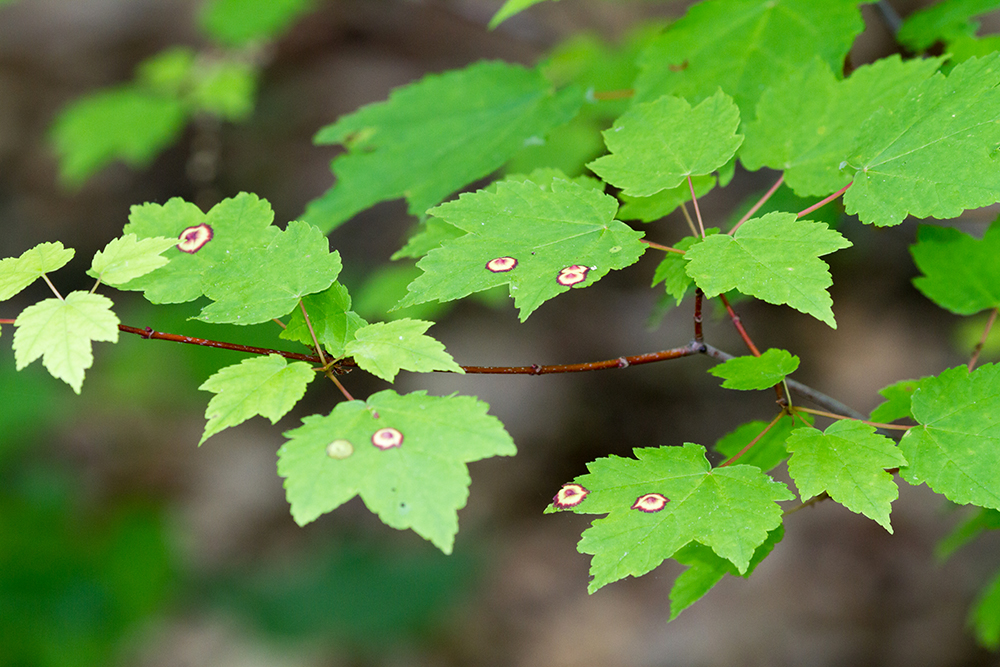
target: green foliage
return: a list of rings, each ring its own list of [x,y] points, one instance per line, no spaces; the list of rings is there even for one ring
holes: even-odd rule
[[[279,336],[284,339],[297,341],[310,346],[314,344],[313,333],[326,352],[338,358],[344,356],[347,343],[353,339],[357,331],[369,324],[351,309],[352,301],[346,287],[335,281],[326,291],[304,297],[302,302],[310,320],[308,325],[301,311],[294,311],[285,329]]]
[[[278,474],[286,478],[285,487],[295,520],[302,526],[358,495],[387,525],[399,529],[411,528],[444,552],[450,554],[458,527],[457,510],[465,505],[470,481],[466,463],[494,456],[515,454],[514,443],[497,419],[487,414],[488,405],[469,396],[432,397],[421,391],[401,396],[390,389],[370,396],[367,401],[341,402],[328,416],[306,416],[301,427],[286,432],[289,441],[279,449]]]
[[[768,423],[760,420],[753,420],[742,425],[716,442],[714,449],[728,459],[742,451],[756,438],[758,439],[749,450],[738,459],[740,464],[758,467],[764,472],[769,472],[782,463],[789,455],[785,445],[792,431],[804,416],[782,418],[765,433]],[[811,417],[805,415],[805,420],[811,424]]]
[[[353,357],[361,368],[391,383],[400,369],[418,372],[445,371],[465,373],[445,350],[443,345],[424,333],[433,323],[419,320],[401,319],[392,322],[371,324],[356,330],[353,340],[346,344],[345,353]]]
[[[202,29],[217,41],[228,46],[241,46],[254,41],[266,40],[275,38],[306,12],[312,9],[316,0],[210,0],[201,7],[199,19]]]
[[[491,20],[488,28],[493,29],[505,20],[535,4],[542,2],[544,0],[506,0],[503,6],[497,12]]]
[[[684,256],[688,264],[686,271],[709,298],[733,289],[777,305],[786,304],[799,311],[811,315],[836,329],[836,325],[831,308],[832,300],[826,290],[832,282],[827,266],[819,257],[853,245],[838,232],[828,229],[827,225],[806,220],[797,220],[794,213],[772,213],[747,221],[732,235],[714,235],[691,247]]]
[[[982,239],[976,239],[953,228],[921,225],[918,231],[918,242],[911,249],[915,265],[925,274],[914,279],[914,285],[926,296],[940,306],[956,314],[971,315],[985,309],[1000,306],[1000,263],[996,262],[1000,249],[1000,222],[995,221],[986,232]]]
[[[0,301],[7,300],[13,297],[45,274],[55,271],[67,264],[73,257],[76,252],[72,249],[67,249],[59,242],[42,243],[24,252],[17,258],[9,258],[0,260]]]
[[[731,359],[709,370],[711,374],[725,379],[722,386],[729,389],[744,390],[767,389],[783,381],[786,376],[798,368],[799,358],[784,350],[771,348],[759,356],[745,356]]]
[[[980,24],[970,20],[974,17],[1000,7],[998,0],[946,0],[912,13],[904,22],[897,35],[897,40],[915,52],[924,51],[938,41],[950,42],[957,38],[975,34]]]
[[[177,245],[177,240],[173,238],[155,237],[138,240],[135,234],[128,234],[112,241],[103,250],[96,253],[88,274],[107,285],[118,286],[151,272],[165,265],[169,260],[160,255],[166,250]]]

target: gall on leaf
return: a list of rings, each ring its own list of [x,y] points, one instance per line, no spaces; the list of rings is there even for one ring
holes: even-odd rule
[[[569,483],[562,486],[553,499],[553,505],[560,509],[567,509],[578,506],[586,497],[590,493],[586,488],[578,484]]]
[[[649,493],[638,497],[635,502],[631,505],[631,509],[633,509],[648,513],[658,512],[664,509],[669,501],[669,499],[658,493]]]
[[[569,287],[575,285],[584,281],[588,273],[591,269],[589,267],[581,265],[572,265],[561,269],[556,279],[560,285]]]
[[[345,439],[337,439],[328,444],[325,451],[328,457],[335,459],[342,460],[351,456],[354,452],[354,448],[351,442]]]
[[[205,223],[189,227],[185,229],[180,233],[177,247],[180,251],[191,254],[195,253],[199,250],[213,238],[214,233],[212,227]]]
[[[512,270],[517,266],[518,262],[514,257],[504,256],[490,260],[486,265],[486,269],[494,273],[504,273]]]
[[[401,446],[403,439],[403,435],[399,430],[388,427],[380,429],[373,434],[371,438],[372,444],[377,448],[384,451],[393,448]]]

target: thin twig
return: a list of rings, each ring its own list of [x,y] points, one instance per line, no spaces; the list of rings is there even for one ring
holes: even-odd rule
[[[688,183],[697,222],[701,238],[705,237],[704,225],[693,186],[693,182],[690,176],[687,176],[687,183]]]
[[[326,359],[322,348],[314,331],[311,321],[305,308],[303,300],[299,299],[299,305],[305,322],[309,331],[314,344],[314,348],[320,358],[320,362],[323,367],[327,366]]]
[[[914,427],[913,425],[901,425],[881,423],[830,412],[802,407],[797,407],[795,410],[807,413],[830,418],[840,420],[850,419],[861,422],[874,427],[878,428],[894,430],[908,430]]]
[[[991,313],[982,335],[975,347],[968,363],[968,369],[970,373],[973,371],[982,350],[998,315],[998,308],[995,307]]]
[[[734,226],[728,233],[729,235],[733,235],[741,225],[751,218],[764,203],[766,203],[783,182],[784,174],[782,174],[778,180],[761,198]]]
[[[696,287],[695,296],[694,323],[694,340],[699,343],[703,343],[703,324],[702,309],[704,297],[703,289]]]
[[[800,218],[808,214],[840,196],[850,187],[852,183],[849,184],[815,204],[805,209],[797,214],[797,218]]]
[[[761,354],[749,336],[742,324],[741,319],[732,307],[724,294],[720,294],[719,297],[723,303],[735,327],[751,353],[758,358]]]
[[[640,242],[645,244],[652,248],[663,251],[668,252],[677,253],[682,255],[685,254],[685,251],[675,248],[663,245],[644,239],[640,239]]]
[[[463,370],[468,374],[498,374],[509,375],[513,374],[536,375],[563,373],[583,372],[616,368],[621,368],[694,355],[702,352],[703,343],[693,341],[684,346],[656,352],[636,355],[601,361],[572,364],[555,365],[507,366],[496,367],[462,366]]]
[[[734,456],[720,464],[718,467],[725,467],[733,463],[742,456],[766,434],[786,413],[782,412],[775,416],[772,420],[762,431]]]
[[[692,236],[698,237],[698,232],[692,219],[686,207],[686,203],[682,202],[680,206],[680,209],[688,225],[692,235]]]
[[[59,300],[65,300],[44,272],[41,276],[51,290]]]

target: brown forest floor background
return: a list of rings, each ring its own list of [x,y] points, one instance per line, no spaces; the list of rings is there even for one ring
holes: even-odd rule
[[[304,528],[293,525],[274,466],[281,431],[299,422],[291,415],[274,428],[257,419],[197,447],[207,395],[196,391],[205,365],[237,362],[230,353],[199,356],[171,344],[124,339],[116,346],[99,346],[80,399],[58,382],[17,456],[0,465],[57,468],[72,482],[74,509],[83,516],[138,498],[159,508],[176,574],[163,606],[121,642],[113,664],[153,666],[502,665],[544,666],[803,665],[987,665],[998,659],[976,648],[963,625],[973,595],[997,565],[998,540],[989,536],[942,566],[933,556],[934,543],[961,518],[925,488],[902,487],[892,517],[895,535],[831,502],[789,516],[784,541],[748,581],[729,578],[669,625],[669,588],[679,569],[667,564],[639,580],[626,580],[586,595],[588,559],[575,550],[584,517],[540,514],[560,484],[585,471],[585,462],[608,453],[627,455],[633,447],[693,441],[708,445],[744,421],[767,414],[766,398],[721,390],[701,357],[590,375],[502,378],[405,376],[398,389],[478,394],[507,426],[519,448],[518,457],[474,463],[470,497],[451,562],[408,533],[397,533],[373,520],[358,500]],[[84,259],[119,234],[131,205],[178,196],[204,201],[249,190],[272,202],[278,223],[293,219],[333,181],[327,165],[336,150],[310,144],[316,129],[422,75],[490,57],[532,63],[560,39],[584,29],[617,39],[640,18],[678,15],[685,3],[566,1],[539,5],[492,33],[484,29],[499,0],[330,0],[279,41],[263,79],[256,111],[247,123],[221,127],[222,154],[212,191],[198,190],[185,174],[193,133],[140,172],[119,165],[104,170],[77,193],[60,188],[46,133],[57,109],[81,94],[129,79],[137,62],[172,44],[200,44],[193,19],[198,2],[183,0],[23,0],[0,10],[0,257],[15,256],[38,242],[59,239],[78,253],[60,280],[83,277]],[[837,331],[788,309],[742,304],[741,314],[760,345],[789,348],[804,360],[798,378],[863,411],[875,407],[881,386],[964,362],[966,353],[953,344],[955,322],[911,288],[913,223],[876,231],[846,220],[842,228],[856,246],[832,258]],[[670,312],[656,330],[646,324],[657,296],[647,287],[656,261],[648,256],[634,268],[547,304],[523,326],[508,307],[460,306],[432,331],[461,364],[569,363],[660,350],[690,339],[690,304]],[[388,259],[412,224],[399,201],[378,206],[330,235],[357,280]],[[770,176],[756,176],[710,196],[703,209],[718,219]],[[886,31],[865,7],[869,27],[851,57],[857,65],[892,49]],[[9,327],[0,341],[0,391],[23,392],[9,348]],[[124,323],[165,329],[154,310],[121,295]],[[724,350],[741,351],[728,322],[715,318],[708,325],[708,337]],[[312,388],[307,407],[326,413],[338,397]],[[385,385],[350,377],[352,392],[362,396]],[[967,216],[974,229],[996,214],[980,211]],[[13,317],[23,302],[0,304],[0,317]],[[893,2],[903,16],[920,3]]]

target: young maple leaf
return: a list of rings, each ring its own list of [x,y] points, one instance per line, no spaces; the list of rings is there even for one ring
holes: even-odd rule
[[[370,396],[367,401],[340,402],[328,416],[306,416],[302,426],[285,433],[289,440],[279,450],[278,474],[285,478],[285,487],[294,520],[302,526],[360,494],[367,507],[389,526],[399,529],[411,528],[444,552],[450,554],[458,527],[457,510],[466,504],[470,480],[466,463],[494,456],[515,455],[514,443],[497,418],[487,415],[488,405],[470,396],[431,397],[420,391],[402,396],[389,389]]]
[[[16,258],[7,258],[0,261],[0,302],[11,298],[30,285],[44,274],[57,270],[70,261],[74,255],[75,250],[64,248],[62,243],[58,242],[40,244],[26,251]]]
[[[547,512],[568,508],[577,513],[607,513],[606,518],[596,520],[583,534],[577,550],[592,555],[590,592],[630,575],[636,577],[649,572],[686,545],[695,542],[711,548],[717,555],[731,562],[741,574],[746,572],[755,551],[782,522],[782,512],[776,501],[795,498],[786,486],[773,480],[756,467],[740,465],[712,469],[705,457],[705,448],[689,442],[682,447],[634,448],[635,459],[611,456],[588,463],[589,473],[576,478],[572,485],[582,489],[571,504],[560,502],[559,495]]]

